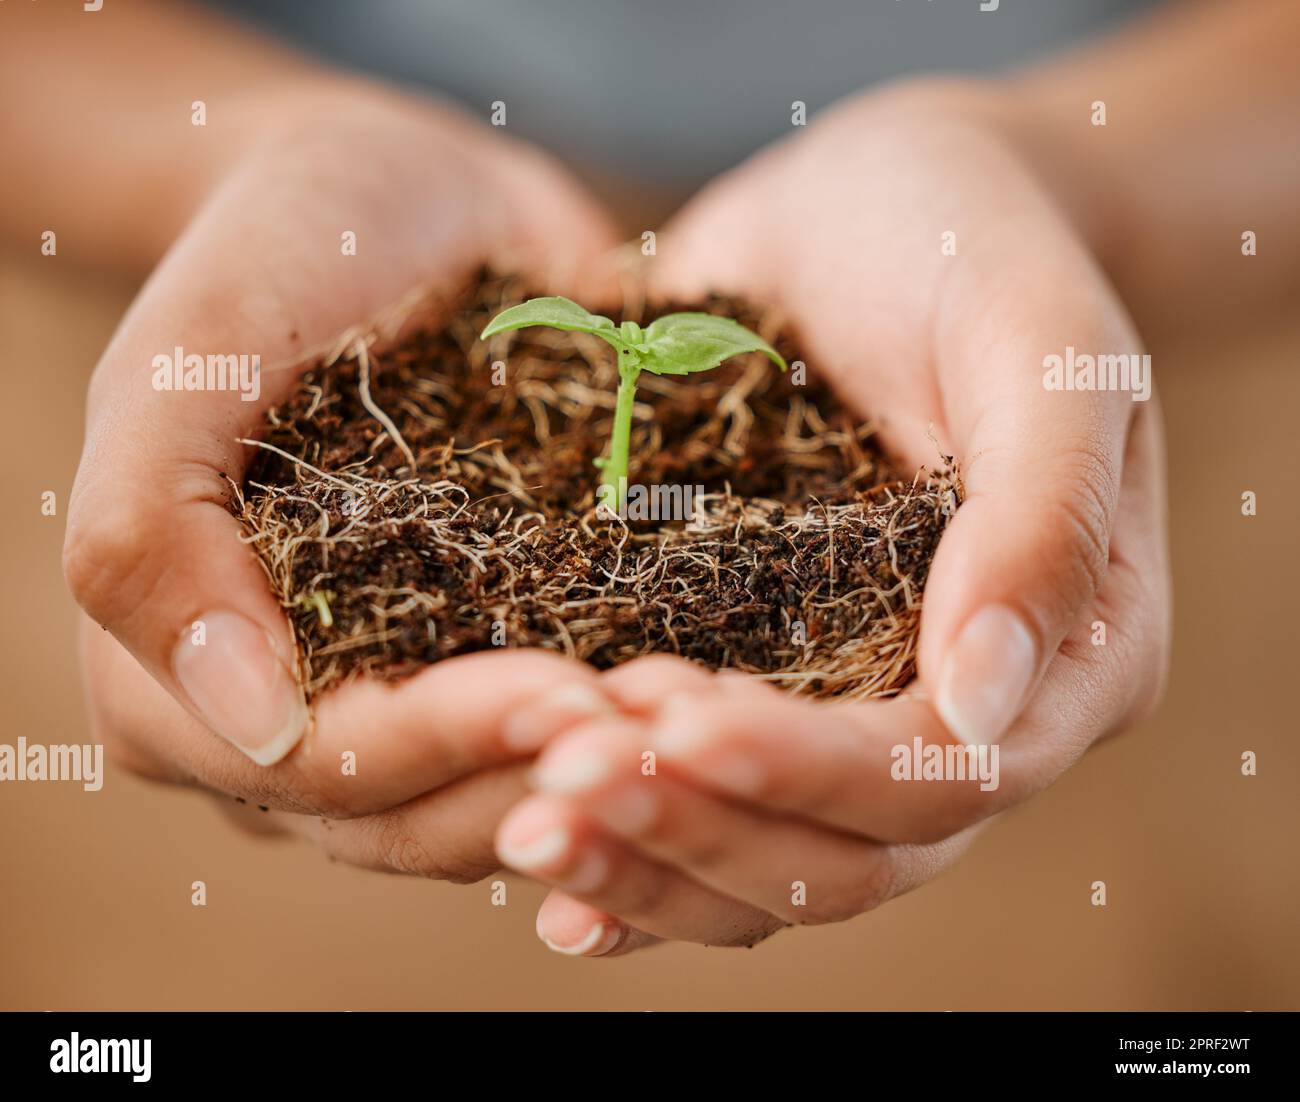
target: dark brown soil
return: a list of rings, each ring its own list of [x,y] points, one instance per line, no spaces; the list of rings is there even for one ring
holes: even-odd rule
[[[476,335],[497,311],[540,291],[484,271],[451,306],[416,304],[397,335],[357,331],[307,372],[294,399],[272,412],[247,483],[236,495],[236,507],[298,634],[305,682],[312,694],[360,670],[397,677],[445,657],[502,646],[551,648],[606,668],[650,652],[678,653],[712,668],[735,667],[817,695],[871,696],[897,692],[912,676],[919,607],[930,559],[960,489],[951,473],[900,477],[880,454],[871,428],[850,416],[812,374],[801,386],[756,354],[685,379],[642,375],[631,451],[633,484],[703,486],[694,522],[611,519],[595,510],[596,459],[607,445],[616,383],[612,349],[595,338],[532,328],[481,344]],[[733,317],[771,340],[790,362],[806,358],[776,317],[744,302],[719,297],[608,315],[645,322],[672,309],[700,309]],[[506,363],[504,383],[493,383],[493,360]]]

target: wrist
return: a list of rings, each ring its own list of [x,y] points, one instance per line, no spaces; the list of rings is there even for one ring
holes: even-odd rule
[[[990,111],[989,122],[1013,148],[1055,201],[1103,267],[1114,279],[1123,259],[1122,245],[1128,237],[1125,227],[1132,224],[1128,212],[1133,200],[1126,170],[1112,171],[1112,165],[1130,163],[1124,144],[1094,121],[1094,106],[1091,94],[1048,68],[1015,75],[997,81],[995,106]]]

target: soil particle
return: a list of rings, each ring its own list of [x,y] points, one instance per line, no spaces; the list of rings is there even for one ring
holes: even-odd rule
[[[595,510],[596,460],[608,442],[617,379],[612,350],[595,338],[532,328],[479,343],[477,333],[501,309],[539,292],[520,279],[482,271],[455,301],[412,306],[399,329],[351,333],[306,372],[295,395],[270,413],[251,471],[232,503],[294,626],[309,694],[361,672],[396,678],[448,657],[498,647],[546,647],[606,669],[649,652],[675,653],[710,667],[744,669],[796,691],[857,697],[895,694],[913,675],[920,604],[930,561],[961,486],[950,470],[915,475],[894,470],[876,443],[873,427],[852,416],[814,376],[801,386],[757,355],[738,358],[707,374],[676,378],[641,375],[631,449],[631,483],[671,489],[657,501],[680,508],[689,487],[694,519],[611,518]],[[700,302],[657,303],[637,321],[688,308],[733,317],[773,342],[790,362],[807,359],[775,314],[740,300],[715,296]]]

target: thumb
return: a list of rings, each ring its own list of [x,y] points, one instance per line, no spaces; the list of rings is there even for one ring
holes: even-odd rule
[[[1093,353],[1136,353],[1137,340],[1116,309],[1095,310],[1108,294],[1091,279],[1092,305],[1077,312],[1061,311],[1062,281],[1053,279],[1038,286],[1009,286],[1007,300],[990,301],[986,291],[968,314],[956,309],[935,340],[946,418],[963,461],[965,497],[942,538],[925,589],[919,657],[920,677],[951,735],[966,744],[996,742],[1019,714],[1051,658],[1099,588],[1106,571],[1133,395],[1125,392],[1059,391],[1044,386],[1044,358],[1070,344]]]
[[[198,719],[263,766],[282,759],[307,729],[308,713],[296,671],[296,652],[287,620],[227,504],[233,483],[242,483],[247,457],[237,438],[254,434],[266,407],[284,397],[296,373],[287,367],[296,357],[285,336],[292,331],[315,337],[303,317],[269,295],[251,302],[221,275],[243,278],[233,245],[208,243],[202,224],[178,245],[146,286],[97,367],[88,398],[86,442],[70,500],[63,569],[75,599],[98,624],[112,632],[141,665]],[[211,354],[246,356],[250,370],[237,379],[244,390],[155,389],[156,356],[171,362]],[[254,354],[260,358],[260,371],[251,370]]]
[[[238,440],[258,431],[265,409],[288,396],[305,348],[344,327],[344,290],[365,302],[361,271],[305,255],[304,239],[327,239],[311,221],[320,216],[314,208],[298,220],[284,219],[268,243],[261,208],[248,193],[257,183],[236,176],[198,217],[147,282],[96,368],[88,396],[86,441],[70,500],[63,567],[71,592],[90,617],[114,635],[145,669],[201,722],[263,766],[273,764],[291,751],[306,731],[308,716],[289,625],[251,548],[242,542],[240,524],[228,509],[231,482],[242,483],[248,457]],[[261,370],[239,378],[241,390],[167,389],[155,385],[156,356],[181,371],[188,356],[258,356]],[[304,289],[302,271],[316,275]],[[249,240],[265,242],[264,249],[248,248]]]

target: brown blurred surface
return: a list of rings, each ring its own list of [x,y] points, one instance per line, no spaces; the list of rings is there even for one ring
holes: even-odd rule
[[[385,876],[330,864],[304,844],[246,838],[199,795],[147,785],[110,766],[103,791],[90,795],[74,784],[0,783],[0,1009],[1065,1009],[1300,1009],[1300,751],[1294,705],[1300,516],[1292,483],[1300,393],[1300,330],[1156,343],[1153,351],[1169,429],[1176,608],[1175,662],[1167,702],[1154,721],[1090,755],[1051,790],[992,826],[956,868],[929,886],[851,924],[789,931],[752,951],[673,946],[609,962],[557,958],[536,941],[532,925],[541,889],[512,880],[507,908],[491,906],[489,882],[465,887]],[[3,438],[2,741],[87,742],[75,643],[75,611],[59,572],[63,516],[79,452],[85,380],[130,296],[33,249],[31,257],[0,256],[0,365],[10,399]],[[1258,492],[1259,517],[1240,516],[1240,493]],[[39,515],[43,490],[58,493],[59,517]],[[1109,906],[1091,907],[1089,885],[1107,882]],[[1258,753],[1259,776],[1241,777],[1240,754]],[[208,906],[190,906],[190,883],[207,882]]]

